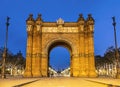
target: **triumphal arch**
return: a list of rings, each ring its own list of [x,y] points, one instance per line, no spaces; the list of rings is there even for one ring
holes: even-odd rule
[[[78,20],[75,22],[66,22],[62,19],[60,17],[57,21],[53,22],[47,22],[43,21],[40,14],[39,14],[37,18],[35,20],[31,14],[26,21],[27,27],[27,38],[26,57],[26,67],[24,75],[24,77],[47,77],[49,73],[48,70],[49,64],[49,54],[51,50],[52,49],[57,46],[62,46],[68,49],[70,53],[71,58],[70,59],[70,70],[71,76],[76,77],[96,77],[97,75],[95,71],[94,56],[94,35],[93,37],[94,31],[94,20],[90,14],[88,16],[86,20],[80,13]]]

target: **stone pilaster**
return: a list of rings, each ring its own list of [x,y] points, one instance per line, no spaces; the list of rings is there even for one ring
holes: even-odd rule
[[[28,35],[27,43],[26,56],[26,66],[24,76],[27,77],[32,77],[32,65],[31,67],[32,61],[32,35]]]
[[[85,66],[85,60],[84,56],[85,52],[84,53],[85,47],[85,32],[84,34],[85,21],[81,13],[79,16],[78,22],[79,28],[79,62],[80,60],[79,69],[79,77],[86,77]]]
[[[85,71],[87,78],[88,76],[89,71],[88,68],[89,70],[88,60],[89,62],[88,57],[88,53],[89,49],[88,51],[89,46],[88,41],[88,33],[86,28],[85,35],[85,44],[84,42],[85,46],[84,44],[85,48],[84,53],[85,65]]]
[[[89,77],[96,77],[97,75],[96,71],[95,70],[95,65],[94,52],[94,44],[93,33],[90,33],[89,36]]]
[[[33,48],[32,61],[32,71],[33,77],[40,77],[41,76],[40,69],[40,53],[38,53],[38,49],[39,49],[38,45],[39,45],[38,43],[39,39],[38,41],[39,34],[37,30],[38,30],[37,27],[34,27],[33,41]]]
[[[88,33],[89,43],[88,41],[89,46],[88,51],[89,49],[89,77],[97,77],[97,74],[95,70],[95,65],[94,52],[94,34],[93,36],[94,32],[94,20],[90,14],[89,13],[87,21],[88,29]]]
[[[42,35],[41,37],[42,33],[41,23],[42,24],[41,20],[42,22],[41,15],[39,14],[37,19],[36,20],[34,31],[33,38],[33,56],[32,60],[33,64],[32,62],[33,67],[32,65],[33,69],[33,73],[32,71],[33,74],[33,77],[41,77],[41,49],[42,39]]]
[[[32,51],[33,49],[32,56],[32,74],[34,78],[36,71],[37,73],[36,68],[36,37],[35,30],[36,30],[34,26],[33,37],[33,47]]]
[[[86,70],[86,66],[85,62],[86,64],[85,59],[85,36],[83,31],[80,35],[80,49],[79,47],[80,51],[80,71],[79,76],[82,77],[86,77],[87,74],[85,70]]]
[[[37,49],[36,50],[38,55],[37,58],[37,62],[36,60],[37,66],[35,67],[38,67],[38,71],[40,78],[41,76],[41,61],[42,55],[41,57],[42,52],[41,54],[42,47],[41,45],[42,43],[42,38],[41,34],[43,34],[41,32],[42,28],[41,30],[41,25],[37,25],[37,31],[38,29],[37,34],[37,39],[36,37],[37,41],[36,39],[37,43]]]
[[[27,24],[27,40],[26,53],[26,66],[25,70],[24,77],[32,77],[32,48],[33,42],[32,44],[33,40],[33,31],[34,21],[32,17],[32,16],[31,14],[26,22]]]

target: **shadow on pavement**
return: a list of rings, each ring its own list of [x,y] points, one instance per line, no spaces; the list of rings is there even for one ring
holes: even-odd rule
[[[104,83],[95,81],[87,80],[86,81],[94,82],[95,83],[103,84],[107,86],[108,87],[120,87],[120,86],[109,84]]]
[[[41,80],[39,79],[36,80],[24,83],[18,85],[12,86],[15,87],[20,87],[31,83]]]

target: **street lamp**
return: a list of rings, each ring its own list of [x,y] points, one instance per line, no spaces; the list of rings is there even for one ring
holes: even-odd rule
[[[115,52],[116,64],[116,72],[117,70],[116,74],[116,78],[120,78],[119,63],[119,55],[117,46],[117,42],[116,31],[116,26],[115,17],[112,17],[113,21],[114,33],[115,45]]]
[[[11,18],[7,17],[6,28],[6,37],[5,42],[3,55],[2,62],[2,75],[1,75],[3,79],[6,78],[5,71],[5,64],[6,66],[5,62],[7,57],[7,46],[8,36],[8,32],[9,20]]]

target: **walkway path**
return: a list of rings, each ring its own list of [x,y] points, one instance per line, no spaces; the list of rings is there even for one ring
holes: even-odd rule
[[[4,79],[0,79],[0,87],[120,87],[120,79],[106,78],[77,78],[69,77],[71,78],[63,77],[58,77],[54,78],[12,78]],[[117,85],[116,86],[112,86],[107,84]]]
[[[46,78],[43,80],[44,79],[40,79],[39,81],[26,85],[21,87],[41,87],[39,86],[44,87],[108,87],[106,85],[102,84],[100,84],[88,81],[85,80],[80,78]]]

